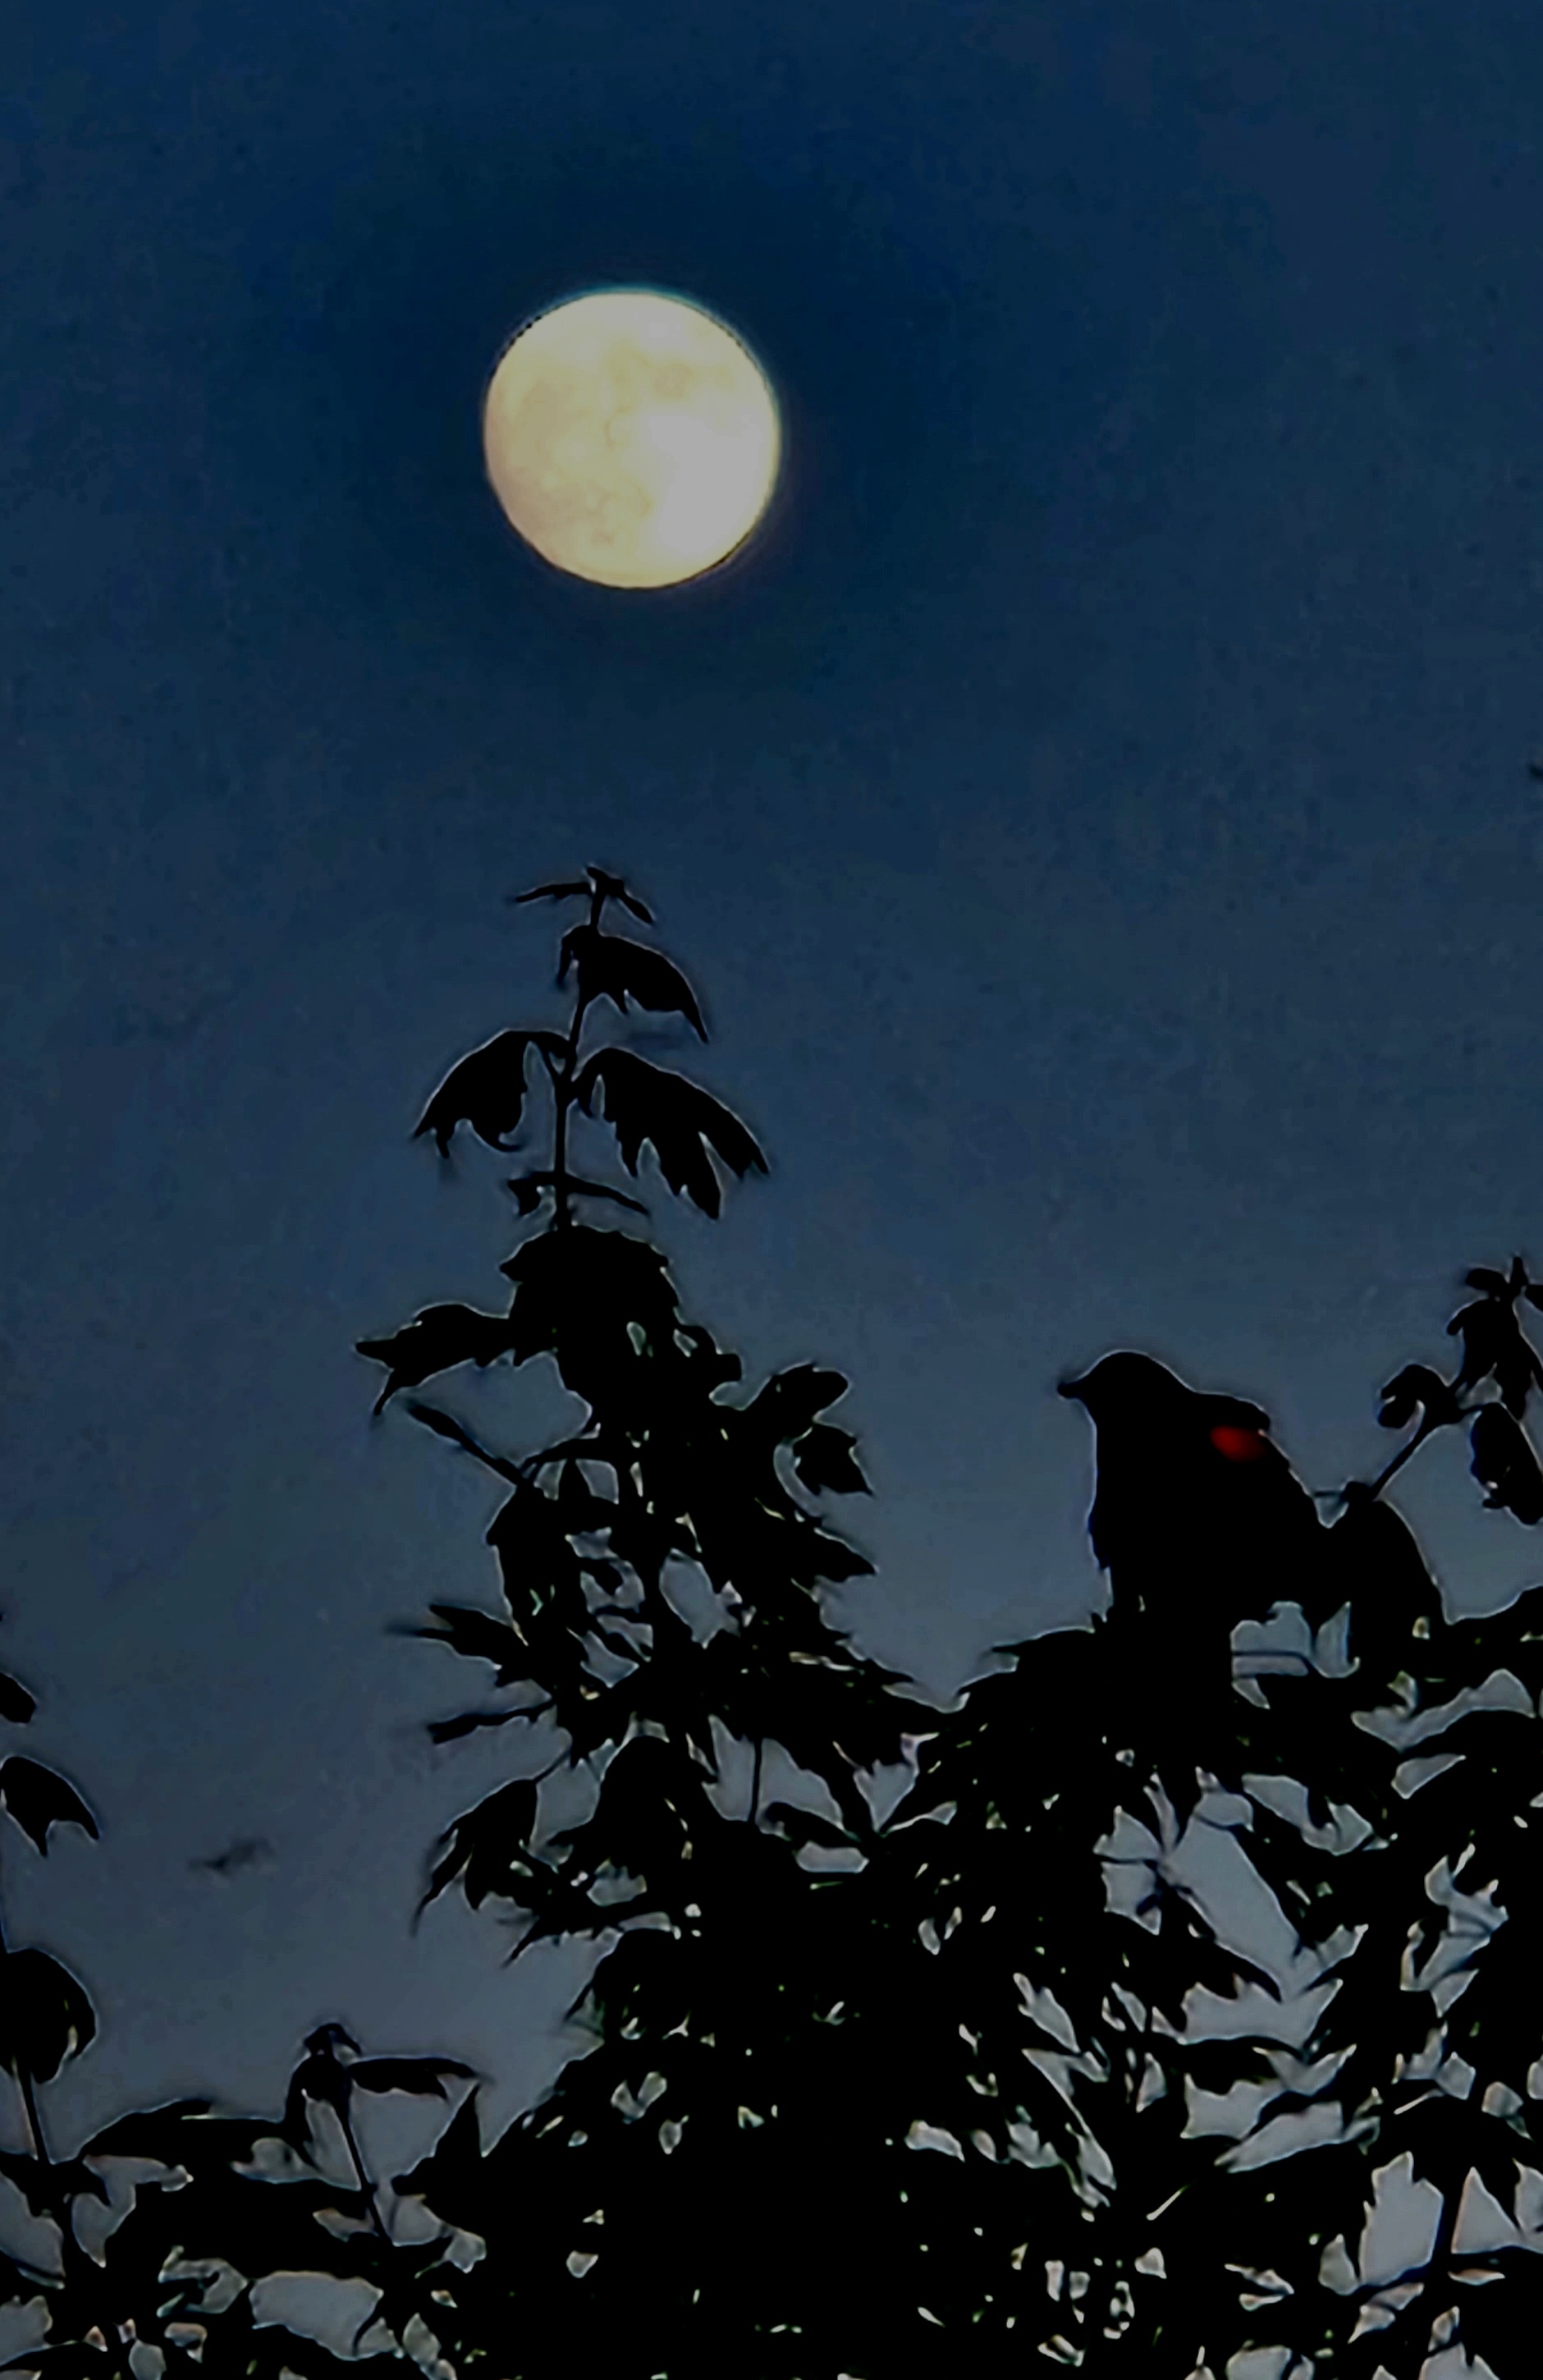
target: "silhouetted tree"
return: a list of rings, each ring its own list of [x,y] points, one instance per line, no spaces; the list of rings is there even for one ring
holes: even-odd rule
[[[70,2155],[51,2148],[37,2094],[95,2038],[95,2017],[85,1986],[47,1951],[6,1947],[0,1958],[0,2059],[18,2083],[30,2147],[0,2153],[0,2170],[56,2244],[48,2261],[0,2252],[0,2302],[41,2316],[41,2341],[14,2354],[6,2366],[54,2374],[149,2380],[166,2371],[265,2380],[337,2371],[338,2360],[325,2346],[254,2301],[261,2283],[308,2276],[366,2284],[373,2302],[355,2329],[352,2366],[379,2367],[432,2341],[436,2269],[459,2242],[449,2228],[426,2243],[393,2241],[362,2159],[351,2114],[358,2093],[446,2097],[446,2078],[470,2078],[474,2070],[451,2058],[365,2058],[344,2026],[330,2022],[310,2034],[278,2119],[217,2114],[210,2098],[185,2098],[113,2120]],[[96,1822],[70,1784],[43,1765],[15,1755],[0,1765],[0,1802],[43,1855],[54,1826],[75,1823],[96,1836]],[[0,1710],[16,1724],[31,1717],[31,1695],[10,1677],[0,1677]],[[102,2238],[80,2221],[88,2202],[113,2209],[115,2222]],[[335,2146],[343,2147],[348,2179],[337,2179]],[[358,2351],[371,2331],[385,2343]]]
[[[926,2119],[934,2171],[922,2220],[895,2211],[898,2269],[926,2277],[936,2367],[1006,2372],[1028,2345],[1082,2371],[1181,2380],[1257,2350],[1272,2374],[1418,2374],[1431,2350],[1455,2341],[1505,2379],[1531,2369],[1539,2325],[1543,2022],[1532,1933],[1543,1781],[1543,1587],[1484,1620],[1449,1621],[1412,1536],[1380,1494],[1435,1430],[1465,1425],[1491,1501],[1527,1520],[1539,1501],[1520,1411],[1538,1375],[1514,1308],[1543,1304],[1518,1260],[1508,1276],[1476,1269],[1457,1379],[1409,1366],[1382,1390],[1381,1419],[1416,1429],[1376,1482],[1349,1484],[1333,1526],[1321,1529],[1281,1460],[1214,1432],[1265,1432],[1264,1414],[1200,1398],[1145,1358],[1115,1354],[1069,1388],[1095,1415],[1099,1468],[1091,1525],[1115,1589],[1107,1616],[1007,1648],[1010,1669],[977,1682],[922,1750],[918,1780],[881,1835],[862,1886],[904,2024],[874,2026]],[[1424,2193],[1430,2235],[1402,2274],[1381,2271],[1369,2222],[1380,2175]],[[1248,1884],[1281,1922],[1289,1956],[1248,1955],[1237,1930]],[[1236,1632],[1271,1602],[1296,1607],[1295,1645],[1245,1649]],[[1233,1877],[1206,1887],[1187,1854],[1223,1833],[1233,1840]],[[853,2373],[899,2368],[900,2324]]]
[[[579,2004],[595,2045],[482,2160],[472,2109],[402,2186],[490,2240],[488,2256],[453,2292],[476,2347],[513,2372],[693,2370],[752,2351],[766,2374],[808,2369],[812,2334],[841,2295],[888,2289],[887,2243],[875,2238],[872,2270],[847,2271],[862,2207],[831,2138],[840,2044],[828,2021],[842,1986],[826,1957],[822,1904],[850,1881],[818,1867],[858,1859],[874,1833],[866,1784],[936,1712],[898,1692],[898,1676],[855,1654],[824,1606],[824,1589],[872,1566],[817,1516],[823,1493],[865,1491],[850,1434],[825,1417],[848,1385],[840,1374],[801,1363],[735,1398],[742,1364],[682,1315],[662,1256],[635,1232],[581,1222],[575,1206],[619,1193],[574,1174],[569,1132],[576,1111],[609,1123],[631,1174],[647,1143],[669,1186],[716,1216],[721,1194],[712,1158],[741,1176],[765,1164],[746,1127],[696,1084],[623,1048],[581,1048],[597,1002],[677,1012],[706,1038],[694,994],[664,954],[605,929],[608,900],[652,922],[621,880],[591,868],[588,880],[519,897],[585,898],[590,916],[563,935],[559,982],[577,973],[568,1032],[505,1031],[452,1069],[418,1125],[447,1151],[459,1124],[504,1150],[522,1115],[532,1055],[551,1093],[552,1159],[510,1183],[524,1217],[548,1216],[502,1267],[515,1289],[506,1315],[440,1306],[362,1350],[389,1368],[385,1396],[457,1364],[548,1359],[585,1414],[577,1430],[514,1462],[438,1407],[412,1403],[412,1416],[464,1450],[512,1490],[488,1533],[501,1575],[501,1612],[436,1604],[428,1634],[493,1669],[520,1702],[437,1726],[438,1738],[518,1719],[545,1738],[536,1773],[517,1777],[454,1822],[425,1900],[457,1884],[474,1906],[499,1896],[522,1912],[520,1950],[543,1937],[589,1937],[605,1949]],[[556,1824],[546,1780],[559,1765],[588,1784],[573,1823]],[[766,1798],[766,1762],[797,1778],[794,1798]]]
[[[30,2313],[42,2335],[6,2365],[75,2380],[153,2380],[163,2371],[266,2380],[337,2371],[337,2357],[254,2298],[262,2283],[307,2276],[366,2285],[372,2302],[355,2330],[351,2368],[397,2362],[405,2351],[434,2367],[437,2269],[464,2246],[451,2228],[426,2242],[393,2240],[377,2184],[366,2170],[352,2114],[361,2095],[401,2094],[444,2100],[447,2080],[471,2080],[474,2070],[453,2058],[365,2057],[344,2026],[329,2022],[310,2034],[278,2119],[215,2113],[211,2098],[188,2097],[113,2120],[72,2153],[60,2154],[45,2125],[39,2093],[95,2040],[96,2016],[86,1986],[52,1952],[0,1938],[0,2064],[17,2084],[28,2146],[0,2152],[0,2176],[13,2187],[53,2250],[0,2252],[0,2305]],[[43,1857],[57,1826],[75,1825],[96,1839],[98,1821],[70,1782],[44,1763],[17,1752],[0,1760],[0,1808]],[[26,1728],[36,1715],[36,1698],[18,1678],[0,1672],[0,1724]],[[206,1865],[222,1869],[254,1854],[251,1840]],[[88,2210],[113,2214],[104,2236]]]
[[[608,903],[653,922],[621,880],[595,868],[532,895],[589,904],[562,939],[559,984],[577,976],[568,1028],[505,1030],[451,1070],[417,1126],[447,1154],[463,1126],[497,1152],[517,1151],[533,1069],[550,1103],[549,1160],[510,1180],[523,1236],[500,1311],[438,1305],[362,1350],[386,1368],[382,1391],[509,1489],[489,1530],[501,1605],[435,1605],[418,1633],[491,1669],[499,1699],[429,1727],[438,1742],[515,1724],[526,1737],[520,1770],[448,1828],[419,1911],[448,1889],[508,1905],[520,1940],[588,1940],[598,1961],[575,2007],[591,2044],[489,2149],[470,2069],[452,2058],[368,2058],[341,2023],[310,2034],[280,2118],[231,2117],[195,2098],[119,2119],[67,2157],[50,2151],[38,2094],[95,2031],[85,1987],[35,1947],[0,1952],[0,2060],[16,2079],[30,2144],[0,2166],[59,2244],[55,2263],[0,2257],[0,2302],[41,2305],[48,2335],[11,2363],[52,2374],[319,2375],[339,2359],[255,2302],[261,2280],[305,2273],[367,2286],[353,2362],[412,2359],[442,2380],[537,2380],[593,2368],[616,2380],[1005,2375],[1042,2358],[1110,2379],[1412,2379],[1444,2347],[1504,2380],[1532,2372],[1543,2317],[1543,2014],[1533,1948],[1543,1773],[1543,1586],[1481,1620],[1453,1620],[1387,1489],[1431,1437],[1461,1427],[1486,1504],[1524,1527],[1543,1523],[1543,1476],[1526,1427],[1543,1369],[1520,1318],[1543,1301],[1523,1261],[1469,1272],[1455,1375],[1410,1362],[1380,1391],[1380,1420],[1405,1436],[1377,1478],[1315,1500],[1296,1481],[1259,1405],[1195,1390],[1147,1355],[1120,1349],[1066,1383],[1097,1433],[1091,1535],[1110,1601],[1089,1623],[995,1649],[1001,1664],[938,1711],[832,1626],[826,1590],[871,1567],[821,1516],[824,1494],[864,1489],[851,1436],[826,1418],[846,1379],[804,1363],[743,1393],[741,1361],[683,1316],[663,1257],[638,1231],[581,1220],[590,1199],[645,1217],[640,1199],[573,1172],[576,1119],[608,1126],[634,1181],[645,1144],[668,1186],[716,1216],[721,1180],[765,1169],[754,1138],[709,1092],[629,1048],[582,1046],[596,1003],[677,1014],[705,1039],[701,1007],[669,958],[605,926]],[[540,1361],[584,1412],[555,1443],[516,1457],[414,1390],[451,1370]],[[359,2095],[449,2095],[471,2083],[430,2153],[393,2184],[440,2228],[409,2242],[359,2146]],[[96,1822],[64,1778],[19,1754],[0,1762],[0,1804],[42,1852],[55,1824]],[[1424,2211],[1425,2232],[1394,2273],[1378,2234],[1392,2182]],[[84,2202],[116,2203],[128,2159],[127,2210],[96,2246]],[[29,1724],[31,1694],[0,1676],[0,1721]],[[875,1783],[902,1763],[910,1782],[881,1822]]]
[[[917,1775],[884,1825],[871,1824],[858,1773],[898,1751],[897,1681],[827,1649],[809,1604],[836,1569],[824,1554],[788,1573],[771,1544],[815,1546],[763,1434],[721,1392],[739,1365],[681,1325],[659,1260],[629,1234],[592,1232],[570,1220],[564,1118],[600,1081],[632,1082],[623,1160],[652,1137],[667,1179],[717,1211],[705,1141],[746,1172],[759,1154],[703,1092],[662,1083],[652,1133],[649,1076],[578,1054],[589,999],[625,1003],[631,981],[703,1026],[670,963],[601,930],[602,900],[625,889],[590,871],[591,922],[564,940],[580,993],[568,1037],[504,1034],[448,1077],[422,1121],[445,1147],[460,1120],[501,1147],[524,1097],[496,1067],[537,1050],[557,1096],[555,1162],[512,1185],[525,1213],[551,1196],[551,1222],[505,1267],[518,1286],[510,1318],[469,1316],[432,1353],[476,1363],[548,1352],[589,1414],[580,1435],[513,1465],[435,1408],[415,1411],[515,1488],[493,1528],[510,1618],[437,1610],[453,1649],[487,1660],[599,1776],[595,1805],[577,1827],[544,1827],[537,1780],[519,1778],[456,1825],[430,1886],[513,1900],[528,1932],[597,1935],[612,1943],[584,1998],[597,2045],[484,2156],[469,2100],[438,2150],[398,2184],[499,2246],[452,2294],[469,2358],[490,2353],[525,2380],[579,2360],[674,2379],[749,2357],[767,2374],[1004,2373],[1034,2349],[1086,2371],[1186,2376],[1256,2347],[1284,2370],[1361,2371],[1452,2335],[1491,2347],[1530,2315],[1534,2265],[1502,2248],[1474,2277],[1457,2215],[1470,2171],[1503,2195],[1543,2029],[1489,1935],[1523,1889],[1537,1741],[1532,1598],[1485,1622],[1449,1622],[1416,1544],[1381,1493],[1434,1429],[1463,1422],[1489,1500],[1529,1521],[1543,1495],[1520,1415],[1539,1370],[1514,1318],[1526,1274],[1475,1272],[1456,1380],[1410,1366],[1383,1391],[1382,1418],[1416,1431],[1375,1483],[1350,1483],[1325,1527],[1251,1403],[1196,1392],[1150,1358],[1122,1351],[1071,1383],[1099,1431],[1093,1541],[1114,1588],[1105,1617],[1018,1645],[948,1713],[906,1709]],[[1384,2167],[1404,2158],[1442,2205],[1428,2265],[1392,2293],[1355,2259]],[[834,1816],[788,1803],[728,1815],[709,1745],[778,1741],[829,1793]],[[1501,1877],[1484,1900],[1488,1991],[1451,1999],[1445,1880],[1475,1864]],[[1505,1668],[1525,1689],[1509,1736],[1441,1704]],[[1243,1946],[1233,1901],[1247,1882],[1296,1938],[1288,1963]],[[404,1380],[452,1328],[439,1309],[368,1351]],[[696,1567],[720,1602],[699,1641],[666,1585],[672,1563]],[[1196,1842],[1227,1835],[1236,1848],[1231,1896],[1185,1869]],[[1473,2105],[1432,2083],[1480,2041],[1494,2070]],[[1424,1725],[1454,1767],[1412,1791],[1407,1748]],[[790,1611],[803,1633],[780,1668],[763,1651],[753,1706],[742,1700],[752,1648],[774,1646]],[[1296,1614],[1296,1645],[1246,1653],[1238,1628]],[[852,1486],[850,1445],[806,1474],[805,1486]],[[809,1877],[815,1847],[851,1872]]]

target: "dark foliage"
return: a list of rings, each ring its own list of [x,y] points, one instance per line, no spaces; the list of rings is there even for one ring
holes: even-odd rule
[[[368,2287],[355,2361],[414,2360],[452,2380],[548,2380],[593,2368],[623,2380],[883,2380],[1065,2367],[1134,2380],[1194,2380],[1259,2350],[1274,2380],[1413,2380],[1442,2348],[1505,2380],[1532,2372],[1543,2301],[1543,2022],[1531,1937],[1543,1796],[1543,1586],[1487,1618],[1453,1621],[1388,1487],[1435,1432],[1462,1428],[1486,1503],[1520,1526],[1543,1524],[1543,1478],[1526,1427],[1543,1371],[1520,1314],[1543,1303],[1521,1259],[1468,1272],[1455,1376],[1410,1361],[1380,1391],[1379,1420],[1405,1436],[1377,1478],[1309,1497],[1254,1403],[1191,1387],[1147,1355],[1121,1349],[1062,1385],[1094,1425],[1091,1545],[1110,1596],[1091,1623],[996,1649],[996,1666],[940,1711],[857,1650],[833,1619],[832,1590],[872,1566],[826,1517],[823,1497],[867,1492],[836,1372],[799,1363],[748,1390],[741,1360],[683,1315],[663,1256],[634,1231],[580,1220],[582,1202],[645,1207],[569,1166],[570,1118],[609,1130],[634,1181],[647,1147],[668,1188],[717,1216],[722,1182],[766,1170],[755,1139],[707,1090],[623,1049],[580,1050],[596,1002],[677,1014],[706,1038],[692,988],[664,954],[602,929],[608,901],[653,919],[621,880],[599,868],[519,897],[589,902],[562,941],[560,983],[577,972],[569,1028],[507,1031],[452,1069],[419,1123],[448,1156],[460,1128],[501,1151],[524,1121],[530,1051],[550,1096],[551,1161],[510,1183],[526,1235],[504,1263],[505,1311],[440,1305],[360,1349],[387,1371],[380,1402],[471,1366],[542,1365],[585,1408],[576,1429],[516,1457],[434,1402],[404,1409],[508,1491],[488,1530],[497,1598],[400,1625],[477,1665],[492,1700],[430,1724],[437,1741],[515,1726],[516,1771],[445,1830],[417,1913],[452,1889],[500,1911],[517,1938],[589,1942],[596,1964],[571,2013],[589,2039],[537,2105],[485,2144],[473,2070],[455,2058],[368,2056],[339,2022],[310,2034],[278,2118],[234,2118],[196,2098],[122,2118],[66,2158],[50,2155],[37,2092],[93,2038],[86,1989],[42,1949],[0,1949],[0,2061],[16,2079],[31,2144],[0,2168],[60,2243],[54,2265],[0,2257],[0,2299],[45,2303],[47,2337],[16,2365],[62,2374],[335,2373],[333,2354],[258,2307],[261,2280],[302,2272]],[[456,2102],[437,2143],[390,2188],[367,2171],[354,2119],[360,2094]],[[40,1852],[58,1824],[97,1828],[72,1785],[17,1754],[0,1765],[0,1803]],[[137,2162],[127,2210],[93,2254],[77,2226],[118,2159]],[[1393,2271],[1372,2216],[1395,2184],[1425,2210]],[[33,1697],[0,1676],[0,1721],[27,1725]],[[434,2237],[403,2240],[396,2199],[421,2202]],[[904,1785],[881,1820],[883,1776]]]
[[[1485,1622],[1451,1623],[1415,1541],[1382,1490],[1433,1431],[1463,1422],[1490,1500],[1526,1520],[1537,1492],[1520,1415],[1538,1372],[1515,1309],[1538,1302],[1522,1266],[1471,1273],[1457,1378],[1410,1364],[1381,1391],[1380,1418],[1413,1431],[1376,1482],[1348,1482],[1331,1524],[1293,1475],[1258,1405],[1197,1390],[1128,1350],[1064,1385],[1095,1422],[1098,1474],[1090,1532],[1112,1594],[1102,1620],[1014,1647],[948,1711],[907,1713],[912,1782],[886,1823],[873,1821],[856,1768],[887,1755],[862,1712],[872,1689],[810,1642],[753,1706],[714,1694],[778,1598],[840,1575],[799,1565],[797,1528],[768,1529],[767,1499],[724,1504],[717,1482],[737,1426],[718,1417],[797,1402],[790,1475],[810,1494],[863,1487],[850,1439],[790,1375],[732,1405],[718,1391],[740,1367],[717,1352],[701,1400],[661,1401],[659,1360],[677,1318],[661,1269],[562,1221],[594,1286],[587,1308],[531,1243],[504,1269],[552,1292],[530,1311],[512,1360],[544,1350],[588,1406],[597,1476],[573,1442],[534,1460],[494,1533],[511,1619],[433,1631],[480,1659],[598,1776],[593,1810],[578,1828],[545,1823],[545,1787],[519,1779],[457,1824],[429,1888],[510,1900],[524,1933],[597,1934],[606,1949],[582,2005],[596,2046],[484,2156],[468,2108],[402,2186],[468,2227],[518,2207],[476,2276],[452,2287],[468,2329],[533,2377],[575,2361],[672,2375],[742,2364],[787,2375],[1017,2370],[1034,2349],[1079,2369],[1185,2377],[1271,2345],[1296,2370],[1416,2372],[1432,2344],[1525,2337],[1535,2267],[1519,2248],[1475,2258],[1455,2227],[1470,2171],[1512,2209],[1543,2028],[1503,1966],[1519,1949],[1538,1744],[1531,1597]],[[692,1148],[672,1077],[609,1050],[575,1066],[568,1083],[600,1084],[628,1165],[651,1139],[669,1185],[717,1211],[703,1132]],[[1442,2212],[1428,2256],[1400,2281],[1356,2263],[1382,2168],[1433,2184]],[[712,1740],[778,1741],[823,1788],[735,1813],[708,1790]],[[1251,1951],[1186,1859],[1205,1840],[1225,1843],[1277,1934]],[[696,1563],[729,1615],[700,1646],[643,1584],[671,1559]],[[626,1674],[582,1682],[585,1622]],[[1480,1923],[1457,1879],[1489,1874]],[[1475,1994],[1490,1975],[1510,2034]],[[543,1658],[519,1662],[538,1609]]]

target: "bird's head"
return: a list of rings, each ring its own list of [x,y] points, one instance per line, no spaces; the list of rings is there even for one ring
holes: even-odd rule
[[[1086,1374],[1060,1380],[1057,1393],[1080,1403],[1101,1432],[1105,1427],[1125,1441],[1130,1434],[1187,1437],[1202,1427],[1211,1448],[1233,1465],[1260,1460],[1268,1451],[1269,1416],[1262,1408],[1238,1397],[1194,1390],[1160,1361],[1138,1351],[1117,1350],[1101,1358]]]
[[[1176,1376],[1156,1359],[1133,1350],[1118,1350],[1103,1356],[1084,1375],[1064,1378],[1056,1386],[1061,1396],[1081,1403],[1095,1423],[1125,1413],[1148,1415],[1167,1408],[1189,1393]]]

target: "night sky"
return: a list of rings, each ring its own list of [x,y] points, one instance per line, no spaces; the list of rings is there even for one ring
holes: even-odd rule
[[[504,1025],[561,1023],[553,913],[503,896],[594,860],[626,873],[705,1001],[712,1039],[682,1062],[751,1124],[772,1160],[710,1223],[646,1184],[686,1310],[764,1372],[805,1357],[839,1366],[874,1496],[835,1510],[879,1567],[841,1606],[862,1645],[947,1694],[1002,1641],[1077,1619],[1102,1593],[1084,1534],[1091,1434],[1055,1381],[1123,1342],[1264,1403],[1303,1478],[1327,1488],[1385,1457],[1374,1390],[1404,1361],[1441,1362],[1462,1268],[1543,1251],[1539,1088],[1543,559],[1542,23],[1534,6],[1254,0],[235,0],[133,10],[12,0],[0,51],[4,526],[4,1555],[0,1655],[42,1698],[26,1749],[60,1764],[99,1812],[102,1843],[60,1834],[46,1865],[7,1830],[0,1864],[6,1937],[54,1949],[92,1990],[102,2035],[45,2103],[61,2143],[119,2109],[195,2089],[275,2109],[307,2027],[337,2016],[370,2048],[461,2055],[493,2075],[496,2124],[549,2071],[573,1962],[503,1968],[510,1935],[448,1899],[407,1933],[434,1837],[517,1755],[503,1735],[430,1752],[421,1724],[478,1699],[482,1675],[385,1627],[497,1591],[479,1477],[399,1413],[369,1422],[380,1375],[352,1347],[446,1298],[492,1305],[515,1229],[498,1160],[470,1148],[445,1172],[410,1127],[449,1062]],[[788,470],[768,526],[729,568],[655,595],[595,589],[541,565],[505,526],[482,477],[477,406],[498,350],[531,313],[588,285],[653,282],[719,312],[761,358],[784,407]],[[1543,1569],[1531,1536],[1479,1504],[1458,1442],[1416,1464],[1399,1491],[1456,1606],[1497,1604]],[[500,1376],[455,1386],[455,1408],[534,1444],[539,1388]],[[188,1863],[260,1835],[275,1855],[221,1882]]]

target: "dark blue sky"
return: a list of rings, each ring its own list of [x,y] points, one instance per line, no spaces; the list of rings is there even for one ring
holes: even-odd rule
[[[100,1810],[104,1840],[4,1848],[6,1927],[67,1956],[103,2011],[102,2039],[52,2099],[60,2133],[180,2086],[275,2105],[303,2030],[337,2014],[374,2048],[440,2048],[496,2071],[502,2117],[550,2058],[551,1978],[506,1975],[507,1935],[447,1903],[405,1930],[435,1833],[503,1771],[499,1739],[428,1755],[418,1723],[462,1706],[459,1665],[382,1627],[494,1589],[478,1481],[399,1415],[369,1427],[375,1377],[351,1346],[440,1297],[489,1302],[512,1234],[493,1161],[443,1179],[409,1126],[447,1062],[501,1025],[559,1019],[550,915],[506,909],[504,892],[597,859],[628,873],[705,998],[714,1038],[696,1064],[773,1157],[715,1225],[655,1201],[688,1308],[763,1370],[810,1355],[843,1367],[875,1500],[842,1512],[881,1569],[847,1604],[863,1645],[948,1690],[1000,1639],[1077,1616],[1098,1591],[1083,1533],[1091,1446],[1055,1377],[1125,1342],[1263,1402],[1309,1484],[1330,1486],[1382,1457],[1372,1391],[1398,1363],[1436,1359],[1460,1268],[1542,1249],[1538,918],[1543,329],[1536,8],[1199,0],[1071,7],[1016,0],[461,1],[225,0],[136,11],[13,0],[2,40],[5,806],[5,1562],[1,1652],[45,1697],[30,1747],[66,1766]],[[541,567],[507,530],[482,480],[476,409],[488,369],[522,319],[585,285],[657,281],[720,311],[763,358],[786,407],[790,466],[774,523],[736,568],[657,596],[590,589]],[[1497,1602],[1540,1567],[1532,1539],[1478,1500],[1451,1449],[1404,1496],[1458,1604]],[[278,1856],[221,1888],[187,1861],[261,1833]]]

